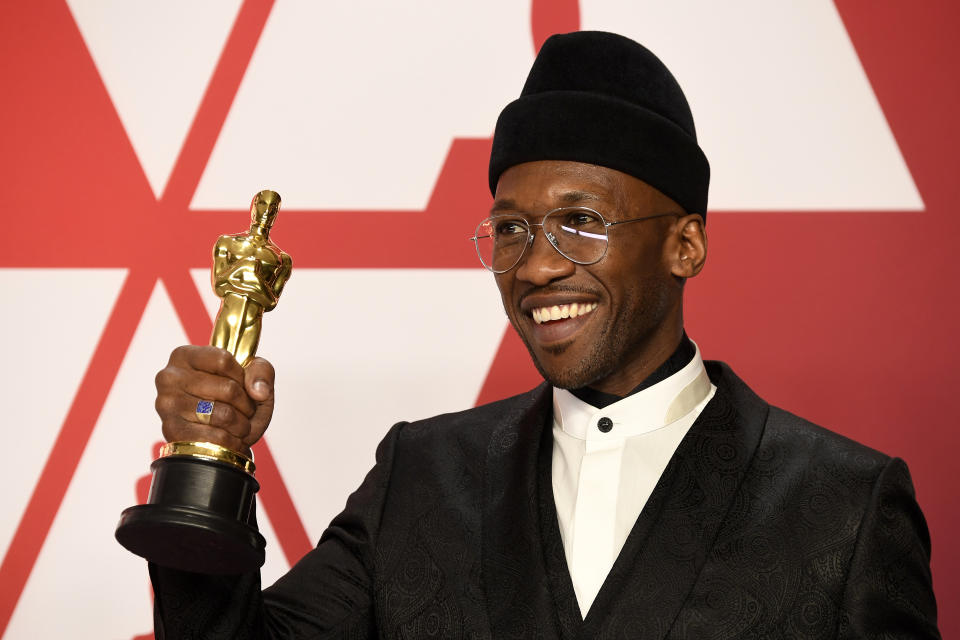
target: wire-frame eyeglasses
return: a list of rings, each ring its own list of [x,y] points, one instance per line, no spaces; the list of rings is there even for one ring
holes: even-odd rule
[[[520,215],[496,215],[481,221],[471,239],[475,244],[478,256],[484,267],[496,274],[505,273],[518,264],[528,246],[533,245],[534,235],[533,227],[541,227],[547,240],[556,251],[572,262],[584,265],[594,264],[605,256],[608,245],[608,228],[617,225],[670,216],[679,217],[679,213],[664,213],[623,220],[607,222],[598,211],[585,207],[561,207],[547,212],[539,223],[532,223]]]

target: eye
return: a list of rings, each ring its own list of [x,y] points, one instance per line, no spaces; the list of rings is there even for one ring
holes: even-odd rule
[[[602,220],[598,214],[586,209],[574,209],[569,211],[564,215],[563,222],[563,227],[574,228],[594,228],[603,226]]]
[[[517,235],[525,235],[527,232],[525,224],[522,221],[513,219],[494,220],[494,235],[507,237]]]

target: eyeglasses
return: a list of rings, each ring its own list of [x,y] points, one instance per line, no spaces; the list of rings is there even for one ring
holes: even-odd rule
[[[527,247],[534,243],[534,227],[541,227],[547,240],[556,251],[569,260],[577,264],[586,265],[594,264],[604,257],[608,246],[608,228],[616,225],[670,216],[677,217],[682,214],[666,213],[610,222],[606,222],[600,212],[584,207],[562,207],[547,212],[539,223],[530,223],[525,218],[514,215],[493,216],[482,221],[471,239],[475,244],[478,256],[484,267],[496,274],[505,273],[518,264]]]

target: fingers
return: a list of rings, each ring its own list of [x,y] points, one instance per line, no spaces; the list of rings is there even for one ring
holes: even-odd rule
[[[254,414],[256,407],[252,399],[247,394],[242,383],[233,379],[200,371],[167,367],[159,373],[156,380],[159,394],[178,395],[185,395],[198,399],[208,400],[230,406],[243,415],[249,418]],[[171,409],[183,410],[180,402]]]
[[[251,430],[251,417],[240,412],[229,403],[213,399],[213,410],[206,422],[200,419],[196,412],[198,403],[203,400],[209,400],[211,396],[201,397],[185,392],[171,394],[167,393],[158,394],[156,404],[156,410],[164,421],[173,420],[176,424],[209,426],[221,429],[240,440],[247,438]]]
[[[243,385],[244,375],[244,370],[232,355],[226,350],[210,346],[193,346],[189,345],[179,347],[172,352],[168,366],[172,366],[206,372],[212,374],[231,378],[239,384]]]
[[[162,428],[163,436],[169,442],[182,441],[210,442],[238,452],[245,452],[248,448],[243,440],[220,428],[184,421],[179,418],[172,418],[163,420]]]
[[[262,358],[256,358],[245,371],[228,351],[214,347],[185,346],[173,351],[167,366],[156,375],[157,397],[155,407],[162,420],[164,437],[169,441],[184,440],[208,441],[239,451],[244,451],[262,436],[272,416],[274,372],[272,365]],[[197,403],[202,400],[212,401],[214,405],[208,424],[202,423],[196,413]]]

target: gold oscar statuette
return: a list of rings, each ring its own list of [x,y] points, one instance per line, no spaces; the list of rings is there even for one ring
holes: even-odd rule
[[[265,540],[250,522],[254,495],[259,489],[253,460],[244,453],[231,450],[210,442],[169,442],[162,447],[160,457],[151,464],[153,475],[147,503],[123,510],[115,535],[119,543],[132,552],[162,566],[208,574],[237,574],[263,566]],[[213,249],[212,286],[222,301],[209,343],[231,352],[241,365],[246,366],[255,356],[261,332],[263,313],[274,308],[291,273],[292,259],[271,241],[269,235],[280,207],[280,195],[265,189],[254,196],[251,206],[251,225],[247,232],[219,237]],[[201,421],[212,412],[212,402],[200,401],[197,406],[197,416]]]

